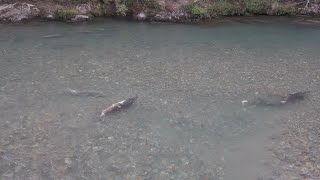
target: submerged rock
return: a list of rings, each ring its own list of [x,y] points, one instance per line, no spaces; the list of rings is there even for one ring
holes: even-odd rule
[[[137,16],[137,19],[140,20],[144,20],[148,17],[147,16],[144,12],[140,12]]]
[[[85,15],[76,15],[75,17],[71,19],[72,22],[76,22],[87,21],[90,19],[89,16]]]
[[[188,14],[184,12],[180,11],[176,11],[178,12],[161,12],[156,15],[153,19],[154,20],[158,21],[162,21],[177,22],[182,21],[186,19],[188,19]]]
[[[39,16],[40,11],[38,8],[31,4],[25,3],[16,3],[12,4],[6,4],[0,5],[0,21],[18,22],[24,20],[28,20]]]
[[[49,14],[50,15],[47,15],[45,19],[48,20],[54,20],[55,19],[53,15]]]

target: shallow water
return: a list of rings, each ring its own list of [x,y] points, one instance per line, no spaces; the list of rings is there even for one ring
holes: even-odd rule
[[[268,164],[271,160],[272,136],[280,132],[286,121],[290,120],[296,111],[303,109],[309,102],[303,102],[286,108],[246,108],[241,105],[241,100],[272,94],[284,95],[296,91],[310,90],[313,95],[318,95],[320,87],[320,50],[320,29],[315,25],[299,25],[287,19],[268,19],[249,21],[231,20],[220,23],[201,24],[195,25],[127,22],[106,20],[84,24],[42,23],[33,23],[21,25],[1,25],[0,36],[0,176],[5,179],[207,179],[246,180],[273,177],[272,169]],[[135,95],[139,96],[138,100],[132,107],[117,114],[108,116],[105,122],[101,122],[98,117],[102,109],[115,102]],[[105,97],[69,95],[64,92],[69,89],[103,93]]]

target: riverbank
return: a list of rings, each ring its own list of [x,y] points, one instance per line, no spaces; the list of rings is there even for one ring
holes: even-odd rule
[[[282,1],[276,0],[243,0],[237,1],[217,0],[213,1],[197,0],[193,1],[183,0],[46,0],[42,1],[38,0],[28,0],[16,1],[0,0],[0,22],[14,22],[29,21],[35,19],[39,19],[51,21],[62,21],[71,22],[88,21],[98,17],[118,17],[139,20],[159,21],[170,22],[182,22],[201,21],[213,19],[226,16],[254,16],[258,15],[279,16],[308,16],[312,17],[320,15],[320,2],[307,1],[297,2],[293,0]]]

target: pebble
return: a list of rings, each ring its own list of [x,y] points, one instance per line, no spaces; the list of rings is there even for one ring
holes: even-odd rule
[[[65,158],[64,161],[67,165],[70,165],[72,162],[70,158]]]
[[[4,174],[1,176],[5,178],[5,179],[9,178],[13,178],[13,173],[6,173],[8,174]]]
[[[113,137],[111,136],[107,138],[109,141],[113,140]]]
[[[248,101],[249,100],[243,100],[241,101],[242,105],[247,105]]]

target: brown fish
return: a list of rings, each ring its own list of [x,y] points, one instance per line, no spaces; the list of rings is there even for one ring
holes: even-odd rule
[[[101,112],[100,118],[103,118],[103,121],[107,114],[108,114],[116,112],[120,110],[125,109],[131,106],[135,101],[138,97],[139,96],[134,96],[136,97],[125,99],[127,100],[123,100],[113,104],[105,109]]]

